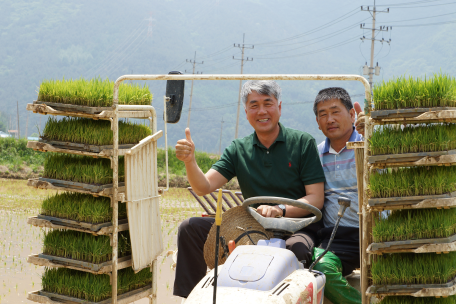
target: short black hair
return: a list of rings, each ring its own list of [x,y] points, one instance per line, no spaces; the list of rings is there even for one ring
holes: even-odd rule
[[[348,93],[345,89],[338,87],[330,87],[319,91],[319,92],[315,99],[313,109],[316,116],[317,116],[317,106],[320,102],[329,100],[334,99],[339,99],[349,112],[353,107],[353,105],[350,97]]]

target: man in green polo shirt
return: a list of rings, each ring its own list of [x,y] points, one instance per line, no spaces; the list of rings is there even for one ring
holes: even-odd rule
[[[245,199],[257,196],[273,196],[299,200],[321,209],[324,202],[324,174],[314,138],[307,133],[283,127],[279,121],[281,114],[281,88],[273,81],[247,81],[242,88],[241,94],[247,119],[254,129],[254,133],[241,139],[234,140],[220,158],[205,175],[196,163],[194,154],[195,148],[189,129],[185,130],[186,138],[178,141],[176,147],[176,157],[185,163],[188,180],[194,191],[201,196],[212,192],[221,187],[236,175]],[[174,295],[186,298],[194,287],[207,274],[203,253],[204,244],[214,219],[210,218],[191,218],[184,221],[179,228],[177,244],[178,250],[174,288]],[[312,258],[312,251],[316,241],[316,233],[321,223],[315,223],[296,233],[286,240],[286,245],[308,268]],[[283,216],[290,217],[306,217],[310,212],[292,206],[274,205],[261,205],[256,210],[265,217]]]

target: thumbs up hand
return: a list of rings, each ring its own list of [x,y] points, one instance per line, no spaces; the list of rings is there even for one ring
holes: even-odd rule
[[[190,129],[186,127],[185,131],[186,137],[185,139],[178,140],[178,141],[175,147],[176,149],[176,156],[177,158],[185,163],[189,163],[195,160],[194,152],[195,150],[195,146],[191,138]]]
[[[365,118],[365,113],[363,112],[361,107],[359,103],[357,102],[354,103],[354,108],[357,115],[357,119],[355,123],[355,127],[358,133],[364,136]]]

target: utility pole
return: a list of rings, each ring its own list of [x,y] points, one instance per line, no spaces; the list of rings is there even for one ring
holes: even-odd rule
[[[25,137],[27,140],[28,134],[28,127],[29,115],[29,111],[27,111],[26,118],[26,124]]]
[[[371,40],[371,49],[370,62],[370,66],[367,66],[367,61],[363,69],[363,75],[369,75],[369,83],[372,91],[373,82],[373,78],[374,74],[378,76],[380,73],[380,68],[377,61],[377,66],[374,67],[374,53],[375,41],[383,43],[385,42],[390,44],[392,39],[386,40],[384,38],[380,39],[375,39],[375,31],[387,31],[393,28],[390,26],[380,26],[379,28],[375,28],[376,18],[376,13],[389,13],[389,8],[379,11],[376,8],[375,4],[375,0],[374,1],[374,6],[372,10],[368,5],[367,8],[361,6],[361,11],[366,11],[372,14],[372,28],[370,28],[372,31],[371,39],[364,37],[360,38],[362,41],[367,40]],[[369,29],[365,27],[365,24],[361,24],[360,27],[362,29]]]
[[[190,98],[188,115],[187,128],[189,128],[191,113],[191,109],[193,90],[193,86],[194,80],[192,80],[191,91]],[[196,50],[195,52],[193,61],[188,59],[185,61],[193,64],[193,69],[192,74],[195,74],[195,70],[196,64],[203,64],[204,62],[205,61],[200,62],[196,62]],[[202,72],[196,72],[196,74],[202,74]],[[188,72],[185,70],[186,73],[190,73]]]
[[[19,140],[20,136],[19,123],[19,113],[18,100],[17,103],[17,137]]]
[[[221,155],[221,151],[222,139],[223,123],[224,123],[223,118],[222,116],[221,127],[220,140],[219,151],[219,155]]]
[[[236,47],[240,48],[242,52],[241,59],[238,59],[233,56],[234,61],[235,60],[240,60],[241,62],[241,74],[242,76],[243,72],[244,61],[253,61],[253,58],[246,57],[248,58],[244,60],[244,49],[253,49],[255,45],[250,45],[244,44],[245,38],[245,32],[243,35],[243,41],[242,45],[240,44],[234,44],[234,47]],[[239,89],[238,105],[237,110],[237,114],[235,132],[235,139],[238,138],[239,119],[240,109],[241,92],[242,84],[242,80],[240,80]]]

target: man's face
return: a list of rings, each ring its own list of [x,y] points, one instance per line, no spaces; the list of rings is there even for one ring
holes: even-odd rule
[[[346,136],[352,132],[352,125],[355,120],[355,112],[352,108],[349,112],[339,99],[333,99],[324,101],[317,104],[317,115],[316,119],[319,126],[319,129],[323,132],[325,136],[331,140],[337,140],[342,138]]]
[[[274,96],[264,95],[260,94],[253,90],[248,96],[245,110],[247,119],[257,133],[261,133],[265,134],[274,132],[278,125],[279,120],[281,115],[281,105],[278,101]]]

